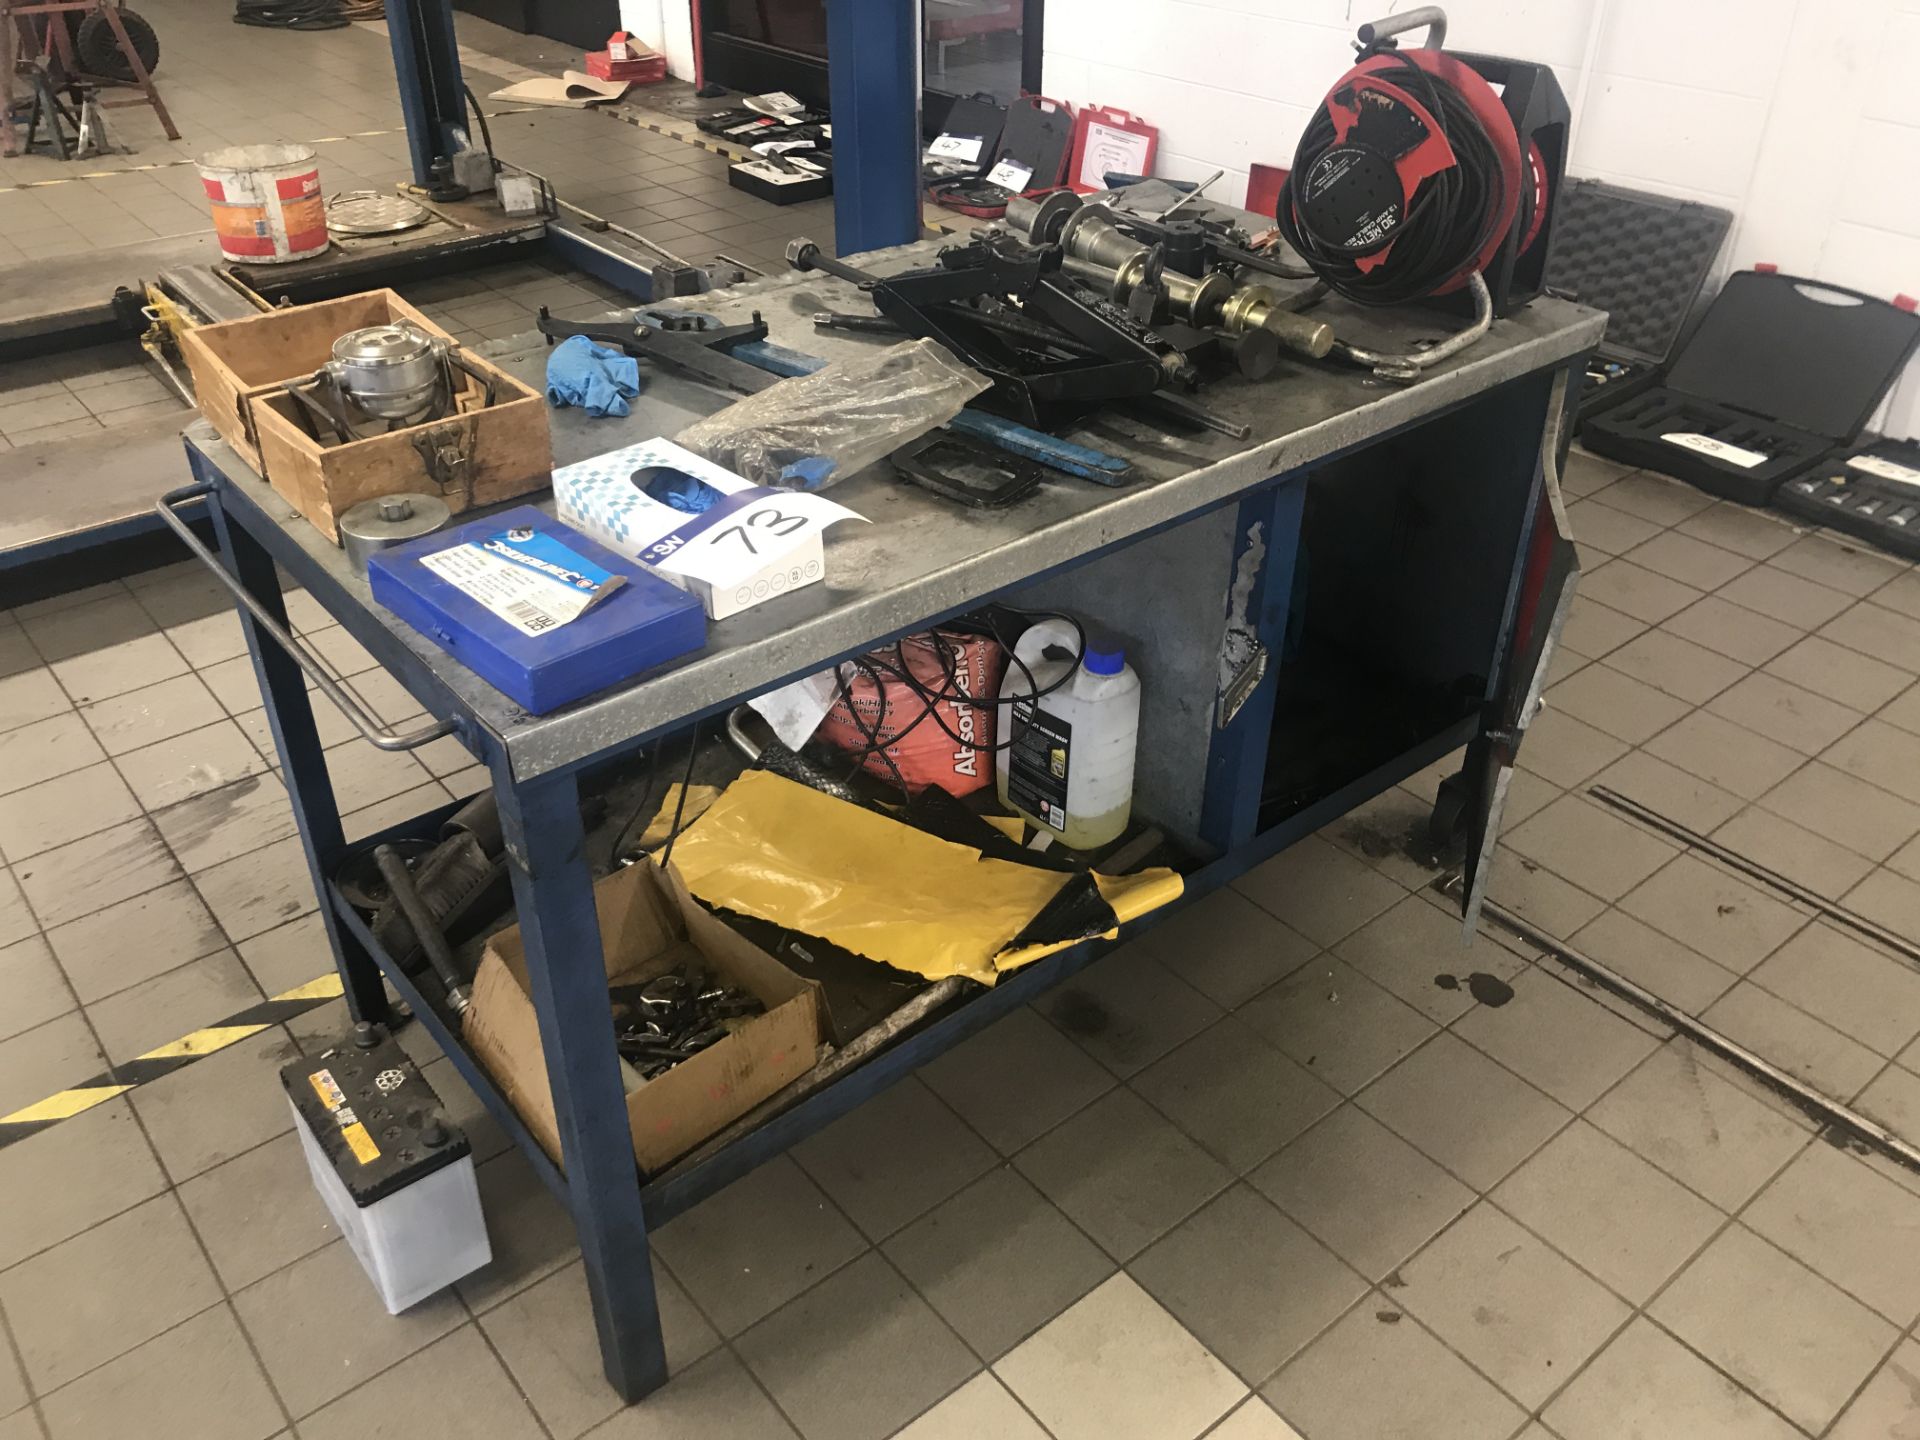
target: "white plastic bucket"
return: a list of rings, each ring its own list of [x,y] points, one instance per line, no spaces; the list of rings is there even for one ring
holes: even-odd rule
[[[307,258],[324,252],[329,243],[317,161],[313,148],[296,144],[265,144],[223,148],[206,154],[196,162],[211,206],[216,234],[224,257],[246,263],[275,263]]]

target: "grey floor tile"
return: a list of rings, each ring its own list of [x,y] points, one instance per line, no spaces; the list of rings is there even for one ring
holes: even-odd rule
[[[14,873],[42,926],[51,929],[179,878],[179,869],[151,824],[142,817],[45,852],[15,867]]]
[[[1697,710],[1647,743],[1648,753],[1748,800],[1758,799],[1805,762],[1804,754],[1705,710]]]
[[[39,926],[11,869],[0,865],[0,944],[12,944],[39,934]]]
[[[458,1292],[470,1311],[478,1316],[578,1257],[579,1249],[571,1220],[563,1203],[548,1190],[528,1161],[516,1150],[478,1166],[476,1172],[483,1211],[487,1217],[492,1256],[488,1264],[457,1281]]]
[[[1844,896],[1847,906],[1898,934],[1909,936],[1920,934],[1920,884],[1904,875],[1883,867],[1872,873]]]
[[[983,1373],[965,1384],[898,1433],[898,1440],[966,1440],[989,1435],[999,1440],[1048,1440],[1047,1434],[992,1373]]]
[[[1400,887],[1362,863],[1315,836],[1297,843],[1235,881],[1235,888],[1311,941],[1322,946],[1334,944],[1398,901],[1404,893]]]
[[[1665,526],[1675,525],[1706,509],[1715,502],[1684,482],[1648,472],[1625,475],[1601,492],[1605,503]]]
[[[1867,596],[1911,569],[1909,565],[1854,542],[1829,538],[1823,535],[1808,535],[1778,554],[1770,563],[1778,568],[1857,597]]]
[[[1704,591],[1716,590],[1752,566],[1753,560],[1738,553],[1684,534],[1669,530],[1626,552],[1626,559],[1646,569]]]
[[[1367,1291],[1366,1281],[1260,1195],[1242,1184],[1221,1194],[1134,1259],[1128,1272],[1207,1348],[1251,1386],[1264,1381]]]
[[[42,1408],[52,1440],[92,1440],[96,1437],[148,1434],[189,1417],[196,1440],[262,1440],[280,1432],[286,1420],[229,1307],[219,1303],[44,1398]]]
[[[994,1372],[1058,1440],[1192,1440],[1241,1402],[1247,1390],[1230,1371],[1128,1276],[1119,1274],[1056,1319],[1000,1362]]]
[[[28,1406],[31,1394],[9,1343],[0,1353],[0,1417],[11,1417],[7,1423],[23,1419],[24,1425],[16,1425],[11,1431],[0,1425],[0,1437],[10,1440],[19,1435],[29,1436],[29,1440],[44,1440],[35,1416]]]
[[[911,1075],[797,1146],[792,1153],[797,1161],[871,1240],[879,1241],[944,1201],[996,1163],[995,1152],[930,1091]]]
[[[583,1263],[576,1262],[533,1285],[480,1318],[481,1327],[554,1440],[573,1440],[623,1407],[604,1375]],[[670,1375],[678,1375],[717,1347],[720,1338],[656,1260],[653,1270]]]
[[[82,1015],[76,1010],[0,1042],[0,1116],[42,1101],[58,1091],[91,1078],[105,1070],[105,1062]]]
[[[1362,974],[1438,1024],[1447,1025],[1477,1004],[1470,985],[1461,980],[1477,973],[1508,981],[1526,964],[1521,957],[1501,947],[1491,931],[1470,947],[1465,943],[1457,916],[1422,895],[1411,895],[1337,945],[1334,953]]]
[[[1811,630],[1824,624],[1851,606],[1854,597],[1790,573],[1771,562],[1754,568],[1719,589],[1720,597],[1750,610],[1804,630]]]
[[[1218,1006],[1166,969],[1143,943],[1135,942],[1107,956],[1035,1003],[1050,1021],[1114,1074],[1124,1077],[1139,1071],[1203,1028],[1221,1013]]]
[[[1877,1074],[1883,1062],[1863,1045],[1746,980],[1709,1007],[1701,1017],[1706,1023],[1761,1054],[1830,1097],[1844,1101],[1854,1095]]]
[[[1702,833],[1710,833],[1745,807],[1746,800],[1641,750],[1635,750],[1594,777],[1594,786],[1604,786],[1653,808],[1661,815]]]
[[[1608,666],[1680,699],[1695,704],[1703,703],[1748,673],[1747,666],[1663,629],[1648,630],[1607,655]]]
[[[1406,1285],[1393,1298],[1524,1405],[1537,1407],[1606,1342],[1631,1313],[1625,1305],[1491,1205],[1483,1201],[1401,1269]]]
[[[1456,1022],[1451,1031],[1573,1110],[1584,1109],[1644,1059],[1658,1043],[1652,1036],[1610,1013],[1595,1000],[1536,967],[1513,977],[1511,1001],[1501,1006],[1482,1005]]]
[[[50,661],[53,673],[78,706],[89,704],[189,673],[188,664],[163,633],[137,636]]]
[[[1694,951],[1621,910],[1610,909],[1571,936],[1574,947],[1688,1013],[1697,1014],[1732,987],[1740,978],[1736,973]]]
[[[154,823],[185,870],[192,875],[222,863],[245,856],[297,833],[290,802],[280,777],[270,773],[252,773],[153,813]]]
[[[791,1160],[783,1158],[765,1164],[653,1234],[654,1247],[702,1311],[728,1336],[734,1336],[860,1254],[866,1247],[858,1232]]]
[[[1864,719],[1860,712],[1763,671],[1754,673],[1711,701],[1707,708],[1719,716],[1808,755],[1818,755]]]
[[[1417,793],[1407,786],[1397,786],[1356,807],[1318,832],[1320,836],[1381,874],[1411,890],[1429,884],[1440,867],[1429,836],[1435,793]],[[1516,772],[1508,794],[1507,822],[1516,824],[1557,796],[1557,789],[1527,772]],[[1576,664],[1586,663],[1563,651]]]
[[[1234,1008],[1290,973],[1317,953],[1318,947],[1231,887],[1218,889],[1146,932],[1141,941],[1168,970],[1222,1007]]]
[[[67,712],[0,733],[0,795],[98,763],[106,756],[78,713]]]
[[[466,1322],[466,1312],[453,1292],[443,1292],[391,1318],[346,1242],[342,1239],[274,1273],[233,1296],[233,1305],[286,1408],[298,1419],[369,1380]]]
[[[1904,1329],[1920,1314],[1920,1198],[1878,1174],[1838,1147],[1816,1144],[1808,1147],[1742,1214],[1743,1223]]]
[[[1883,860],[1920,832],[1920,806],[1885,792],[1865,780],[1817,760],[1790,775],[1761,798],[1761,807],[1872,860]]]
[[[46,610],[23,606],[16,616],[46,663],[51,664],[106,649],[157,632],[153,622],[126,588],[117,586],[84,603]]]
[[[1911,616],[1920,616],[1920,577],[1911,568],[1897,576],[1872,594],[1874,604]]]
[[[1641,744],[1686,714],[1690,704],[1603,662],[1595,662],[1548,690],[1547,704],[1629,744]]]
[[[1583,575],[1581,582],[1582,593],[1611,608],[1649,625],[1658,624],[1701,598],[1701,590],[1621,559],[1605,563]]]
[[[278,1080],[278,1069],[298,1053],[285,1031],[275,1027],[136,1089],[131,1098],[158,1154],[176,1184],[240,1154],[291,1128],[291,1112]]]
[[[1622,1436],[1684,1435],[1689,1440],[1793,1440],[1801,1433],[1644,1317],[1635,1320],[1543,1413],[1567,1440],[1610,1440]]]
[[[1235,1173],[1247,1172],[1340,1103],[1341,1094],[1261,1040],[1254,1030],[1237,1018],[1229,1015],[1136,1077],[1131,1087]]]
[[[73,708],[71,702],[48,670],[33,667],[0,679],[0,731],[7,731],[61,714]]]
[[[1453,1035],[1443,1032],[1367,1089],[1357,1099],[1360,1107],[1476,1189],[1489,1189],[1537,1149],[1570,1118],[1570,1112]]]
[[[1682,855],[1620,900],[1621,909],[1731,970],[1745,974],[1807,923],[1807,917],[1757,886],[1691,854]]]
[[[109,756],[123,754],[198,729],[221,719],[225,712],[197,675],[182,675],[84,706],[79,712]]]
[[[1016,1171],[1000,1166],[884,1243],[885,1254],[952,1328],[989,1364],[1113,1273],[1114,1263]]]
[[[1864,713],[1876,711],[1914,683],[1912,674],[1815,635],[1806,637],[1767,663],[1765,672]]]
[[[542,1429],[498,1359],[475,1327],[468,1324],[299,1422],[302,1440],[357,1440],[380,1432],[417,1437],[483,1435],[495,1440],[541,1440]]]
[[[1583,500],[1568,506],[1567,515],[1574,538],[1579,545],[1610,556],[1623,554],[1659,534],[1663,526],[1593,500]]]
[[[0,852],[16,864],[58,846],[139,817],[142,809],[111,764],[104,762],[0,796]]]
[[[0,948],[0,993],[6,996],[5,1012],[0,1014],[0,1040],[26,1032],[76,1009],[76,999],[50,947],[42,936],[32,935]]]
[[[1510,1433],[1525,1420],[1525,1412],[1427,1331],[1392,1305],[1369,1299],[1351,1310],[1262,1389],[1266,1398],[1309,1437],[1351,1435],[1376,1440],[1475,1440]]]
[[[115,763],[147,810],[156,811],[266,771],[266,763],[241,729],[231,719],[222,721],[116,757]]]
[[[0,1294],[31,1383],[42,1395],[120,1355],[221,1299],[220,1288],[175,1200],[165,1194],[145,1202],[0,1274]]]
[[[1521,857],[1530,858],[1595,895],[1616,900],[1655,873],[1678,853],[1672,844],[1581,795],[1566,795],[1506,835],[1503,843]]]
[[[91,1003],[225,947],[225,938],[189,883],[183,878],[133,897],[51,930],[47,937],[81,1001]]]
[[[1796,626],[1755,612],[1716,594],[1703,598],[1661,624],[1663,630],[1749,666],[1761,666],[1803,638],[1803,631]]]
[[[1107,1095],[1020,1153],[1015,1162],[1022,1174],[1117,1260],[1125,1262],[1230,1183],[1232,1175],[1132,1092],[1120,1089]]]
[[[0,1268],[9,1267],[32,1254],[46,1250],[158,1194],[167,1183],[125,1099],[115,1099],[0,1150]]]
[[[1582,593],[1571,609],[1562,634],[1562,644],[1576,653],[1595,660],[1603,657],[1648,629],[1646,623],[1602,604]]]
[[[275,928],[316,908],[317,903],[304,852],[297,837],[280,840],[251,854],[212,866],[196,874],[195,886],[230,939],[238,943]]]
[[[335,962],[320,915],[316,912],[244,942],[239,948],[240,957],[264,993],[270,997],[305,984],[335,969]]]
[[[1838,898],[1874,869],[1872,860],[1759,806],[1751,806],[1715,831],[1712,837],[1721,844],[1829,898]]]
[[[1887,1359],[1828,1432],[1829,1440],[1881,1440],[1885,1437],[1897,1436],[1902,1428],[1911,1429],[1920,1419],[1920,1345],[1908,1338]]]
[[[1530,725],[1518,758],[1521,767],[1563,789],[1578,786],[1620,759],[1630,750],[1626,743],[1558,710],[1541,710]]]
[[[1817,1433],[1827,1426],[1892,1345],[1897,1333],[1893,1326],[1739,1224],[1728,1229],[1654,1302],[1649,1314],[1733,1378],[1808,1431]]]
[[[1489,892],[1492,898],[1550,934],[1567,937],[1607,908],[1606,902],[1559,877],[1539,863],[1506,851],[1503,846],[1495,852]]]
[[[1891,667],[1882,667],[1908,686],[1881,708],[1877,717],[1910,733],[1920,732],[1920,685],[1911,684],[1913,677],[1902,671],[1893,671]],[[1853,657],[1856,662],[1865,662],[1867,657],[1857,655],[1843,647],[1834,646],[1835,653]],[[1829,642],[1819,641],[1823,645]]]
[[[1642,1305],[1719,1229],[1724,1217],[1712,1206],[1588,1123],[1577,1120],[1497,1187],[1489,1198],[1632,1304]]]
[[[1920,975],[1909,965],[1824,922],[1815,922],[1800,931],[1751,974],[1754,982],[1882,1054],[1895,1055],[1920,1033]]]
[[[1263,1038],[1315,1076],[1346,1095],[1357,1092],[1425,1041],[1437,1029],[1432,1021],[1330,953],[1301,968],[1296,974],[1242,1007],[1237,1016]]]
[[[975,1357],[879,1254],[869,1253],[747,1331],[737,1342],[738,1352],[807,1440],[882,1440],[970,1378],[979,1368]]]
[[[1370,1280],[1382,1279],[1474,1202],[1473,1191],[1357,1107],[1347,1106],[1335,1112],[1252,1174],[1249,1181]]]
[[[117,1065],[248,1008],[265,998],[232,950],[220,950],[88,1005],[86,1011],[110,1062]]]
[[[792,1440],[796,1433],[730,1350],[719,1350],[706,1357],[637,1405],[622,1410],[590,1433],[593,1440],[703,1440],[720,1435],[732,1440]]]
[[[290,1132],[192,1178],[178,1187],[179,1197],[226,1289],[235,1292],[331,1242],[339,1235],[313,1183],[297,1135]]]
[[[1920,673],[1920,620],[1864,601],[1819,628],[1818,634],[1825,638],[1911,673]]]

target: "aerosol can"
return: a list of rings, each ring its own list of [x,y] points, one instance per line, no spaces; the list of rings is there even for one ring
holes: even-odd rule
[[[1019,640],[1001,685],[1003,739],[1013,743],[998,752],[997,781],[1000,802],[1073,849],[1090,851],[1122,836],[1130,819],[1141,692],[1140,681],[1118,646],[1089,635],[1083,657],[1074,627],[1063,619],[1048,619],[1031,626]]]

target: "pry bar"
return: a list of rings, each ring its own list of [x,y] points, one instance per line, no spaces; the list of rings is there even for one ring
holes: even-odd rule
[[[757,310],[750,324],[702,328],[700,318],[690,314],[687,325],[653,324],[637,319],[615,322],[577,322],[554,319],[544,305],[538,312],[537,329],[551,343],[576,336],[619,349],[627,355],[668,368],[705,383],[744,394],[753,394],[778,382],[779,377],[730,354],[734,346],[765,342],[769,329]]]

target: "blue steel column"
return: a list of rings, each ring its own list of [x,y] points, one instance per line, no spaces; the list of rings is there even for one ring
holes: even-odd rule
[[[345,852],[342,824],[305,681],[296,663],[241,609],[240,617],[315,892],[323,924],[341,974],[349,1010],[355,1019],[383,1023],[388,1017],[387,995],[377,966],[357,940],[340,925],[328,897],[328,876]],[[219,474],[190,446],[187,453],[196,478],[216,485],[206,504],[226,567],[278,623],[289,629],[280,582],[271,556],[245,528],[231,522],[220,501]]]
[[[1201,819],[1201,837],[1224,853],[1248,843],[1256,832],[1262,784],[1272,729],[1278,676],[1282,667],[1308,478],[1302,474],[1247,496],[1240,502],[1235,535],[1236,576],[1259,546],[1258,567],[1245,614],[1266,654],[1266,674],[1226,728],[1212,730]]]
[[[843,255],[913,242],[921,236],[920,123],[922,48],[921,0],[826,0],[833,140],[836,252]]]
[[[493,771],[533,999],[555,1108],[570,1206],[580,1242],[606,1377],[623,1399],[636,1400],[666,1382],[667,1372],[638,1176],[614,1040],[614,1028],[577,789],[570,773],[519,784],[503,751],[493,758]]]
[[[387,0],[387,23],[415,184],[428,184],[431,160],[452,150],[445,130],[448,124],[463,124],[465,115],[463,83],[450,0]]]

